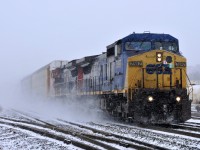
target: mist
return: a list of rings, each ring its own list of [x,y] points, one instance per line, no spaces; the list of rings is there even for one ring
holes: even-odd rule
[[[194,66],[188,66],[188,71],[187,71],[190,78],[190,80],[195,81],[199,81],[199,83],[195,83],[198,84],[200,84],[200,68],[200,64],[198,64]]]
[[[57,98],[58,99],[52,98],[53,99],[36,96],[28,95],[22,91],[20,84],[21,83],[15,84],[11,84],[10,82],[10,88],[8,84],[6,89],[1,93],[0,102],[0,106],[4,109],[10,109],[20,111],[31,115],[36,117],[50,120],[58,118],[67,120],[68,121],[80,121],[84,122],[95,121],[103,121],[106,117],[103,112],[99,109],[98,105],[99,101],[96,99],[78,99],[74,96],[75,97],[70,99],[64,98],[63,99]]]
[[[24,91],[23,90],[21,83],[22,79],[26,76],[19,78],[14,74],[6,76],[3,76],[0,81],[1,82],[0,87],[0,105],[1,109],[15,110],[30,114],[34,116],[41,117],[51,120],[51,119],[60,118],[64,119],[68,121],[82,121],[86,122],[91,121],[101,121],[105,119],[105,117],[101,110],[97,107],[97,103],[99,103],[94,99],[76,99],[75,97],[72,99],[52,99],[39,96],[40,95],[36,96],[30,95]]]

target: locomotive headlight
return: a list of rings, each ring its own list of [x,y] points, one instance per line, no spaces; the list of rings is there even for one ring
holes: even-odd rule
[[[180,96],[177,96],[176,99],[177,102],[180,102],[181,98]]]
[[[162,56],[160,52],[159,54],[158,52],[157,57],[161,57]]]
[[[160,62],[163,60],[161,58],[157,58],[157,61]]]
[[[151,102],[154,100],[152,96],[148,96],[148,101]]]
[[[162,53],[161,52],[157,52],[156,55],[156,60],[157,62],[161,62],[162,60]]]

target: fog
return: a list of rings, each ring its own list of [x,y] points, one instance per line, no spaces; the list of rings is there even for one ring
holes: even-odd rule
[[[103,113],[97,106],[98,102],[95,98],[93,99],[78,99],[74,97],[75,98],[67,99],[55,99],[45,98],[38,95],[39,96],[28,95],[28,93],[24,93],[23,88],[21,88],[21,85],[20,80],[10,80],[10,81],[5,79],[5,84],[1,86],[0,97],[0,111],[2,110],[1,109],[10,110],[14,110],[25,113],[29,114],[31,116],[43,119],[51,120],[56,118],[63,119],[69,121],[79,121],[83,122],[98,121],[107,121],[107,114]]]
[[[189,0],[170,0],[166,1],[154,0],[149,1],[143,0],[136,0],[116,1],[112,0],[108,1],[104,0],[98,1],[87,0],[83,1],[69,1],[61,0],[57,1],[51,0],[34,0],[30,1],[24,0],[15,1],[7,0],[5,1],[0,1],[0,63],[1,67],[0,74],[0,105],[12,106],[13,107],[21,106],[22,109],[32,108],[36,101],[21,96],[20,91],[20,81],[26,76],[43,66],[55,60],[70,60],[91,55],[99,54],[106,50],[106,46],[125,36],[133,32],[141,33],[148,30],[152,33],[167,33],[179,38],[180,50],[187,59],[189,66],[195,66],[200,63],[198,53],[199,50],[198,45],[200,37],[200,8],[200,0],[187,1]],[[55,105],[52,103],[48,105],[38,100],[38,104],[34,107],[42,107],[34,110],[47,111],[42,108],[50,108],[48,113],[56,111],[55,113],[66,111],[67,104],[63,105],[58,103],[54,104],[61,110],[59,112],[52,108]],[[194,76],[194,80],[198,77],[197,72],[190,77]]]
[[[34,96],[23,94],[20,90],[20,89],[13,92],[11,93],[14,95],[9,95],[9,93],[4,93],[3,98],[4,96],[4,100],[1,99],[1,103],[0,105],[3,109],[14,110],[27,114],[34,117],[50,120],[58,118],[60,119],[64,119],[68,121],[79,121],[83,122],[98,121],[106,121],[107,119],[107,115],[102,111],[98,108],[98,105],[99,101],[94,98],[95,99],[78,99],[74,97],[75,98],[67,99],[53,99]]]
[[[188,66],[188,70],[187,71],[190,78],[190,80],[197,81],[199,81],[199,83],[195,83],[198,84],[200,84],[200,68],[200,64],[198,64],[194,66]]]

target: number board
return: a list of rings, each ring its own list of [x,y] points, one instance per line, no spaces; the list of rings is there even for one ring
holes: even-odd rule
[[[175,62],[175,67],[186,67],[186,62]]]
[[[142,67],[143,66],[143,62],[141,61],[130,61],[129,64],[130,67]]]

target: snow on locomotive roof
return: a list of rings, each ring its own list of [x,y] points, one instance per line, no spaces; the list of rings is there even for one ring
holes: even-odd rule
[[[162,34],[154,33],[133,33],[123,38],[118,40],[112,44],[107,46],[107,48],[109,48],[116,44],[120,42],[135,41],[159,41],[174,42],[178,42],[178,39],[168,34],[160,33]]]
[[[121,40],[125,42],[126,41],[132,40],[139,41],[170,41],[179,42],[177,41],[179,40],[174,37],[168,34],[164,34],[163,32],[163,34],[147,33],[134,33],[132,34],[127,36],[122,39]]]

